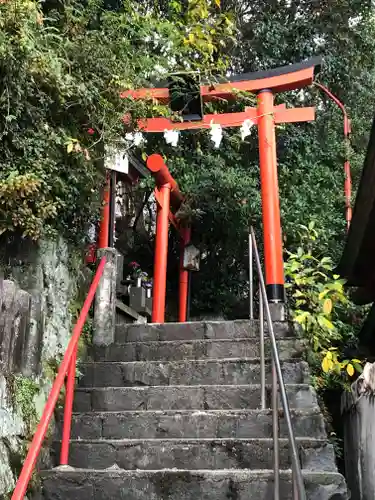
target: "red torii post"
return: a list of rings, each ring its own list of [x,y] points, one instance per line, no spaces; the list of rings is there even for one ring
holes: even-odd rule
[[[171,222],[180,234],[181,240],[181,251],[179,285],[179,322],[186,322],[188,290],[188,271],[184,270],[183,265],[183,254],[185,246],[190,240],[191,229],[187,227],[181,227],[170,209],[170,207],[177,211],[184,199],[175,180],[171,175],[161,155],[157,154],[153,154],[147,158],[147,166],[154,178],[156,183],[155,196],[157,204],[157,213],[155,247],[154,266],[154,292],[152,308],[152,322],[157,323],[163,323],[165,318],[166,280],[167,272],[168,240],[169,222]]]
[[[184,257],[185,247],[190,243],[191,239],[191,227],[187,226],[180,227],[181,244],[180,255],[179,283],[179,316],[178,318],[179,322],[186,322],[188,313],[189,279],[189,271],[184,268]]]
[[[106,178],[106,182],[104,187],[103,196],[103,204],[101,212],[101,217],[99,229],[98,242],[98,248],[100,249],[107,248],[109,245],[110,216],[110,194],[111,190],[110,179],[108,172],[107,171]]]
[[[166,118],[152,118],[138,121],[140,129],[146,132],[162,132],[169,130],[207,129],[211,127],[211,123],[219,124],[223,127],[240,127],[247,118],[257,125],[259,136],[259,152],[263,226],[266,284],[269,303],[284,303],[284,283],[283,254],[279,202],[275,125],[282,123],[313,121],[315,117],[315,108],[311,107],[287,109],[284,105],[274,106],[274,95],[281,92],[300,89],[313,83],[316,68],[320,66],[321,58],[314,58],[308,61],[271,70],[241,75],[227,82],[200,86],[201,95],[203,102],[221,99],[236,100],[236,92],[241,91],[256,93],[258,97],[257,102],[257,108],[247,108],[244,112],[205,115],[202,120],[196,121],[176,123]],[[123,92],[122,97],[130,97],[136,99],[152,99],[164,104],[170,102],[169,88],[145,88]]]

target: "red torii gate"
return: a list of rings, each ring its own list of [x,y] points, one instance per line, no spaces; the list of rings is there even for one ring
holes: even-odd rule
[[[237,127],[242,125],[245,120],[249,119],[258,127],[263,226],[266,284],[269,303],[284,303],[284,280],[282,238],[281,231],[277,166],[275,124],[310,121],[315,120],[315,107],[286,109],[285,105],[274,106],[274,94],[281,92],[299,89],[312,84],[316,70],[321,65],[321,58],[317,57],[307,61],[266,71],[246,74],[232,78],[229,82],[200,86],[201,96],[203,102],[221,99],[236,100],[236,92],[241,91],[257,93],[257,108],[246,108],[245,112],[206,115],[199,121],[176,123],[166,118],[152,118],[138,121],[139,128],[146,132],[163,132],[167,130],[181,130],[210,128],[211,123],[219,124],[223,127]],[[144,89],[125,91],[121,96],[145,100],[150,99],[165,104],[170,101],[169,88],[142,88]],[[167,198],[166,191],[170,189],[165,183],[165,191],[161,188],[161,197]],[[156,244],[156,254],[163,249]],[[158,295],[159,291],[156,287],[153,294]],[[150,156],[150,166],[153,161]]]
[[[191,238],[191,230],[189,226],[180,224],[170,209],[178,210],[184,199],[175,180],[171,175],[161,155],[154,154],[147,158],[147,168],[155,179],[156,187],[154,191],[157,204],[157,212],[154,265],[154,292],[152,310],[152,323],[163,323],[165,318],[166,278],[167,272],[168,242],[169,222],[173,225],[179,234],[181,241],[179,276],[179,303],[178,314],[179,322],[185,322],[187,318],[187,305],[188,301],[189,273],[184,267],[184,251]],[[111,245],[109,236],[113,229],[110,222],[111,218],[110,209],[111,202],[110,195],[115,183],[110,183],[110,177],[107,173],[107,179],[103,193],[103,203],[98,238],[98,248],[106,248]]]
[[[184,199],[176,182],[171,175],[161,155],[157,154],[153,154],[147,158],[147,166],[154,178],[157,186],[154,191],[157,204],[157,212],[155,246],[154,267],[154,288],[152,310],[152,322],[157,323],[163,323],[165,318],[166,280],[167,273],[168,241],[169,221],[175,227],[181,238],[181,249],[179,279],[179,322],[185,322],[187,318],[188,284],[188,271],[184,269],[183,265],[184,251],[186,245],[190,242],[191,230],[189,226],[181,226],[173,214],[170,210],[171,205],[177,211]]]

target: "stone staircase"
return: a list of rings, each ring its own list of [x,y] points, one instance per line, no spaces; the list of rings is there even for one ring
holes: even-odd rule
[[[42,498],[46,500],[107,500],[112,499],[147,500],[273,500],[272,414],[270,410],[260,410],[259,323],[246,321],[153,325],[123,325],[117,327],[115,344],[105,347],[94,347],[91,360],[80,365],[83,376],[76,392],[69,465],[42,472],[43,488]],[[327,441],[323,420],[314,391],[309,385],[308,366],[301,359],[303,343],[292,337],[287,323],[276,323],[275,328],[305,482],[309,500],[343,500],[348,498],[344,478],[337,473],[332,446]],[[292,500],[291,465],[285,422],[280,418],[280,500]],[[270,363],[267,363],[267,381],[271,383]],[[56,443],[56,456],[58,460],[59,443]],[[269,404],[271,386],[267,390]]]

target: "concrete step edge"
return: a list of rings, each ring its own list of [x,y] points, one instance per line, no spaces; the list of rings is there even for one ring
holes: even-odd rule
[[[237,319],[235,320],[211,320],[193,321],[183,322],[185,323],[177,322],[153,323],[147,323],[139,325],[145,328],[150,327],[165,327],[163,326],[171,327],[175,326],[176,327],[183,325],[198,325],[207,324],[211,325],[234,324],[241,324],[260,325],[260,319]],[[293,323],[289,321],[274,321],[273,324],[275,326],[286,326],[288,325],[292,327]],[[116,328],[128,328],[135,325],[135,323],[116,323]],[[267,322],[265,319],[264,323],[267,328]]]
[[[170,410],[142,410],[138,411],[134,410],[108,411],[75,412],[73,412],[73,416],[94,416],[123,415],[149,415],[153,414],[158,415],[201,415],[215,415],[219,414],[226,415],[234,415],[232,414],[245,415],[249,414],[258,415],[269,415],[272,413],[272,409],[210,409],[212,410],[187,409],[177,410],[172,409]],[[296,416],[311,416],[321,414],[320,406],[316,406],[306,409],[290,409],[290,413]],[[282,415],[283,411],[279,409],[279,418],[283,418]]]
[[[155,345],[155,344],[164,345],[172,345],[170,344],[179,345],[201,343],[239,343],[244,342],[259,343],[261,339],[254,337],[255,338],[243,337],[237,338],[216,338],[196,339],[174,340],[158,340],[138,341],[120,342],[116,341],[111,344],[104,346],[99,345],[97,346],[94,345],[93,348],[107,348],[113,346],[123,346],[123,347],[131,345],[146,345],[150,344]],[[303,342],[305,339],[293,336],[287,336],[276,339],[277,343],[285,342],[288,341]],[[267,337],[264,339],[268,342],[271,340]]]
[[[62,465],[49,470],[42,470],[41,473],[43,476],[54,475],[55,473],[78,474],[86,474],[105,475],[109,474],[124,476],[149,476],[157,474],[177,474],[185,472],[193,476],[226,477],[226,475],[235,473],[240,476],[247,479],[269,478],[272,479],[274,475],[274,471],[270,469],[219,469],[215,470],[209,469],[179,469],[133,470],[122,469],[118,468],[100,469],[89,469],[75,468],[70,466]],[[336,472],[312,471],[306,469],[302,471],[303,476],[307,478],[327,478],[342,477],[340,473]],[[289,477],[292,473],[292,469],[280,469],[280,477]]]
[[[134,365],[149,364],[158,365],[162,364],[175,365],[179,365],[197,363],[246,363],[258,365],[260,364],[260,358],[236,358],[213,358],[195,359],[191,359],[172,361],[155,360],[137,361],[129,361],[125,362],[117,361],[88,361],[80,362],[78,366],[82,367],[102,364],[109,365]],[[299,358],[289,358],[281,361],[281,365],[288,363],[293,363],[297,364],[305,361]],[[265,359],[266,365],[271,364],[271,359]]]
[[[260,437],[258,438],[168,438],[124,439],[84,439],[71,439],[70,444],[104,444],[124,445],[151,444],[155,445],[174,444],[179,444],[183,445],[188,444],[207,444],[216,443],[220,444],[225,443],[260,443],[266,445],[273,444],[273,438],[264,438]],[[331,444],[326,440],[328,439],[317,438],[295,437],[297,444],[308,444],[316,446]],[[289,438],[279,438],[279,444],[285,445],[289,444]],[[60,443],[62,440],[54,440],[53,443]]]
[[[247,337],[252,338],[258,334],[260,327],[259,321],[241,320],[235,321],[208,321],[185,323],[173,323],[155,324],[151,323],[143,324],[116,324],[115,338],[120,340],[121,343],[130,341],[149,340],[157,340],[161,341],[172,340],[196,339],[225,338]],[[293,326],[290,322],[275,322],[273,326],[277,338],[281,338],[285,336],[294,336],[296,332]],[[269,331],[265,322],[265,332]]]
[[[75,392],[91,392],[95,390],[104,392],[113,390],[122,391],[137,391],[142,392],[151,389],[157,389],[164,390],[180,388],[181,389],[207,389],[211,390],[219,388],[227,389],[240,388],[238,389],[250,388],[256,390],[261,390],[261,384],[237,384],[209,385],[205,384],[199,385],[189,385],[183,384],[181,385],[167,385],[169,386],[161,385],[139,386],[128,386],[124,387],[112,386],[76,387]],[[286,389],[312,389],[311,385],[305,383],[295,384],[290,384],[285,384]],[[272,385],[270,384],[266,384],[266,389],[271,389]]]

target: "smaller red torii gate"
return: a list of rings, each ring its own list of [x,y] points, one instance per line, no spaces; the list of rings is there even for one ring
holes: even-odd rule
[[[182,225],[176,218],[170,208],[176,212],[180,207],[184,198],[175,180],[171,175],[161,155],[153,154],[147,158],[147,168],[155,180],[156,186],[154,192],[157,205],[156,233],[155,241],[153,303],[152,308],[152,323],[163,323],[165,319],[166,285],[168,250],[169,222],[173,225],[179,234],[181,241],[179,276],[179,297],[178,318],[179,322],[185,322],[187,318],[187,309],[189,290],[189,271],[184,268],[184,255],[185,247],[190,243],[191,235],[191,227],[187,225]],[[103,203],[98,238],[98,248],[105,248],[109,246],[109,235],[112,230],[110,222],[111,217],[110,210],[110,193],[112,188],[109,175],[107,175],[107,181],[104,187],[103,196]]]
[[[161,155],[157,154],[153,154],[147,158],[147,166],[154,178],[157,186],[154,191],[157,204],[157,211],[154,264],[154,278],[152,314],[152,322],[157,323],[163,323],[165,319],[166,285],[168,250],[168,244],[169,222],[174,226],[180,235],[181,239],[180,272],[179,270],[179,322],[185,322],[187,318],[188,284],[188,271],[183,268],[184,252],[185,246],[190,242],[191,234],[191,228],[180,224],[169,208],[178,210],[184,199],[175,180],[171,175]]]
[[[209,129],[212,123],[219,124],[223,127],[240,127],[246,119],[258,126],[260,173],[264,243],[265,267],[267,295],[270,303],[284,303],[284,280],[282,239],[280,217],[276,146],[275,124],[310,121],[315,120],[315,107],[287,109],[285,105],[274,106],[274,95],[280,92],[300,89],[313,83],[315,72],[322,62],[320,57],[304,62],[261,72],[246,74],[234,77],[227,82],[200,86],[200,93],[203,102],[219,100],[235,100],[238,91],[257,93],[257,106],[238,113],[212,114],[204,116],[202,120],[177,123],[162,117],[145,119],[138,122],[140,130],[147,132],[163,132],[167,130]],[[122,97],[135,99],[152,100],[165,104],[170,101],[169,88],[145,88],[136,90],[130,90],[122,93]],[[159,194],[167,199],[166,188]],[[125,116],[124,121],[129,121]]]

